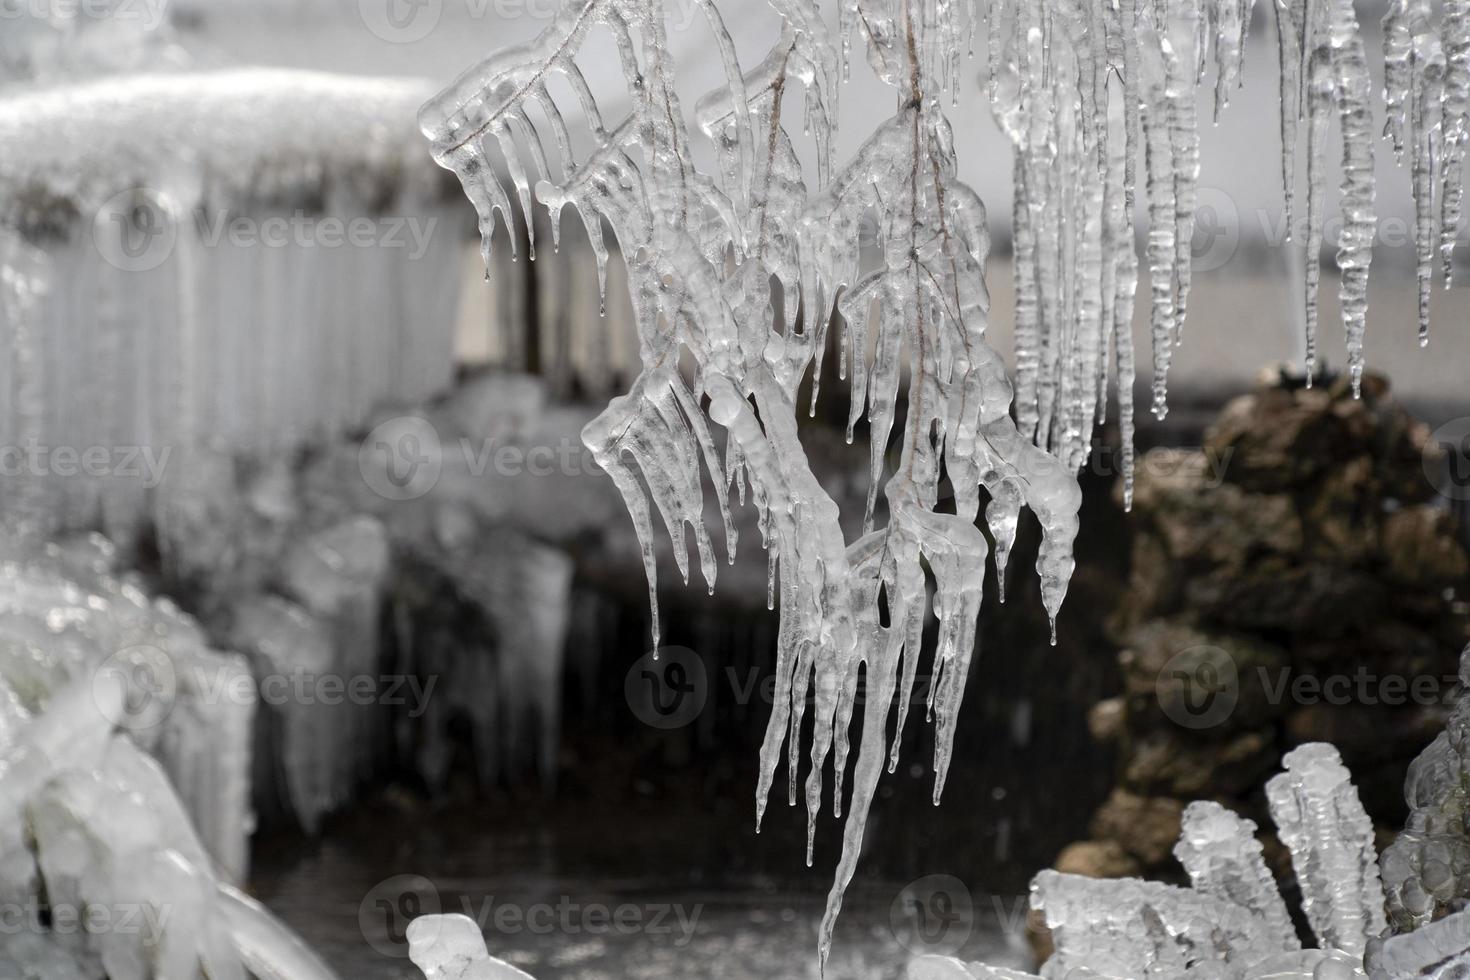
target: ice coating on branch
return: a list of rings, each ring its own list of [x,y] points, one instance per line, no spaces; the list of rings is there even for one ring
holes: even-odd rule
[[[1324,743],[1310,743],[1288,753],[1282,760],[1286,771],[1267,782],[1267,798],[1282,841],[1290,849],[1307,919],[1321,944],[1361,957],[1368,941],[1385,931],[1384,901],[1371,824],[1336,750]]]
[[[1038,517],[1044,536],[1037,564],[1045,607],[1054,620],[1068,587],[1080,494],[1069,468],[1079,465],[1100,397],[1090,361],[1079,373],[1053,374],[1070,407],[1062,414],[1074,453],[1066,464],[1020,435],[1010,418],[1012,384],[985,339],[989,302],[984,276],[989,244],[984,206],[958,178],[942,93],[957,82],[958,6],[863,1],[843,12],[844,35],[858,31],[872,71],[897,90],[897,106],[841,169],[829,159],[838,47],[811,2],[775,0],[785,27],[762,63],[743,70],[715,7],[703,6],[725,69],[725,83],[696,102],[691,127],[676,89],[661,5],[626,0],[572,0],[537,40],[482,61],[423,109],[419,120],[439,162],[456,171],[479,213],[484,249],[536,171],[535,195],[556,220],[574,206],[596,243],[605,224],[625,256],[644,369],[632,387],[584,430],[584,440],[626,499],[643,551],[658,638],[653,535],[656,510],[687,581],[686,526],[693,531],[702,577],[713,588],[717,563],[703,519],[705,494],[713,491],[726,515],[735,485],[757,510],[780,614],[775,703],[761,753],[757,821],[784,760],[790,801],[804,795],[811,830],[824,794],[822,770],[835,753],[834,809],[839,811],[860,671],[868,684],[839,865],[820,939],[824,959],[884,761],[896,749],[919,665],[932,575],[938,636],[934,657],[935,797],[942,791],[976,636],[988,543],[978,524],[981,501],[1002,569],[1023,502]],[[863,538],[846,541],[835,505],[811,472],[796,428],[797,390],[810,373],[816,400],[833,315],[851,384],[850,423],[867,417],[872,433],[869,501]],[[606,120],[575,59],[593,33],[611,36],[623,61],[630,115]],[[1100,260],[1091,254],[1064,268],[1087,270],[1071,308],[1086,309],[1080,350],[1101,359]],[[548,85],[569,86],[588,132],[572,135]],[[1101,175],[1082,203],[1093,239],[1101,239],[1103,199]],[[808,774],[800,794],[801,736],[808,691],[815,694]],[[802,96],[810,142],[792,137],[791,103]],[[713,146],[713,174],[696,166],[695,138]],[[939,512],[942,472],[954,488],[954,513]],[[901,728],[888,745],[888,714],[897,701]],[[897,466],[889,463],[888,441],[901,432]],[[719,454],[710,423],[725,430],[726,450]],[[589,138],[592,152],[579,160],[572,148]],[[881,492],[888,523],[876,530]]]

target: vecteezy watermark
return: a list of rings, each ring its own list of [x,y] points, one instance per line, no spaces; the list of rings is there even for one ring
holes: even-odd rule
[[[138,936],[145,945],[159,946],[172,913],[172,906],[147,903],[111,903],[89,902],[82,906],[64,902],[43,903],[30,900],[23,902],[0,902],[0,936],[12,937],[28,933],[68,936]]]
[[[358,0],[359,16],[366,28],[379,39],[389,43],[410,44],[426,39],[440,24],[446,10],[446,0]],[[500,23],[530,20],[539,23],[549,23],[563,7],[563,0],[449,0],[454,11],[463,10],[463,17],[456,17],[453,22],[457,29],[462,29],[464,21]],[[681,32],[690,29],[701,16],[697,0],[678,0],[665,4],[666,31]]]
[[[713,673],[698,653],[682,646],[664,646],[639,658],[630,665],[624,677],[624,698],[635,717],[651,727],[666,731],[686,727],[718,703],[744,707],[756,704],[772,707],[778,698],[790,698],[790,690],[779,690],[777,674],[754,665],[743,669],[728,665]],[[931,703],[941,675],[924,672],[916,674],[906,699],[910,710],[921,709]],[[870,688],[866,676],[861,676],[852,690],[843,694],[855,709],[866,706]],[[814,686],[809,685],[805,697],[810,706],[818,696]],[[900,693],[882,692],[888,704],[903,697]]]
[[[895,937],[904,948],[916,955],[955,955],[967,943],[975,929],[975,906],[970,891],[961,880],[951,875],[936,874],[923,877],[906,885],[893,900],[890,906],[890,926]]]
[[[462,900],[462,911],[479,925],[482,930],[504,935],[530,934],[570,937],[584,935],[644,935],[673,937],[672,946],[683,948],[693,940],[703,908],[702,904],[685,905],[680,903],[624,903],[584,902],[567,895],[558,896],[555,901],[515,902],[498,899],[492,895],[473,902],[467,895]]]
[[[1268,703],[1278,705],[1284,702],[1300,705],[1325,704],[1338,707],[1354,704],[1370,707],[1441,706],[1453,704],[1460,690],[1458,674],[1428,675],[1379,674],[1360,664],[1352,673],[1310,674],[1296,673],[1289,666],[1272,669],[1257,667],[1258,678]]]
[[[140,645],[123,649],[105,659],[92,673],[94,700],[112,725],[129,730],[142,730],[158,726],[170,716],[182,690],[188,690],[191,700],[208,705],[255,705],[380,706],[406,709],[409,718],[419,718],[426,712],[439,679],[437,675],[316,673],[303,671],[254,675],[239,668],[193,664],[181,667],[168,653],[156,646]]]
[[[364,897],[359,906],[358,917],[360,933],[373,950],[387,957],[406,958],[408,954],[408,928],[410,923],[421,916],[441,914],[441,900],[437,889],[429,879],[420,875],[404,874],[388,878],[374,886]]]
[[[1304,224],[1299,218],[1297,228],[1288,227],[1281,208],[1242,208],[1228,192],[1221,188],[1202,185],[1197,190],[1191,246],[1194,272],[1209,272],[1224,267],[1233,259],[1242,243],[1256,244],[1275,249],[1306,238]],[[1372,243],[1376,248],[1411,249],[1414,245],[1414,226],[1411,218],[1394,215],[1383,215],[1374,223]],[[1334,211],[1324,216],[1322,231],[1324,244],[1336,244],[1340,240],[1344,219],[1342,212]],[[1470,220],[1462,218],[1460,234],[1464,234]]]
[[[685,727],[702,713],[709,698],[710,687],[704,662],[695,651],[683,647],[665,646],[644,655],[631,666],[625,676],[624,689],[625,698],[634,715],[650,727],[669,730]]]
[[[1183,650],[1171,657],[1158,673],[1155,684],[1157,700],[1164,714],[1181,727],[1194,730],[1210,729],[1224,723],[1233,713],[1239,700],[1240,688],[1238,671],[1234,659],[1223,649],[1208,645],[1198,645]]]
[[[697,931],[704,905],[659,902],[615,903],[584,901],[568,894],[534,901],[515,901],[493,895],[476,898],[463,894],[457,911],[471,921],[481,933],[489,932],[505,936],[526,934],[563,936],[639,935],[672,937],[672,945],[679,948],[689,945]],[[435,883],[422,875],[403,874],[382,881],[366,894],[358,909],[359,926],[365,940],[376,951],[386,956],[401,958],[409,954],[409,924],[424,916],[441,914],[445,907]],[[422,925],[416,928],[415,944],[427,941]]]
[[[409,415],[392,418],[376,426],[360,443],[358,453],[359,472],[370,489],[386,499],[399,501],[415,499],[428,493],[437,485],[449,456],[457,456],[468,475],[478,478],[492,472],[505,477],[585,476],[600,472],[589,451],[580,443],[565,437],[553,444],[522,444],[493,437],[477,441],[463,436],[446,445],[433,423],[420,416]]]
[[[171,447],[127,446],[88,446],[46,445],[32,441],[22,445],[0,445],[0,477],[12,478],[53,476],[67,478],[74,477],[115,478],[139,481],[144,488],[153,489],[161,484],[171,453]]]
[[[124,272],[144,272],[161,266],[179,247],[181,229],[188,228],[192,245],[209,249],[226,246],[241,249],[315,249],[368,248],[402,250],[411,262],[424,257],[437,227],[438,217],[414,215],[384,215],[343,217],[310,213],[300,209],[283,214],[261,215],[238,214],[224,208],[204,209],[188,207],[162,191],[144,187],[122,191],[105,201],[93,217],[94,246],[105,261]]]
[[[135,645],[115,652],[98,665],[92,676],[93,699],[105,717],[114,727],[135,731],[150,729],[162,723],[172,711],[178,695],[178,677],[172,657],[157,647],[146,645]]]
[[[1446,422],[1434,431],[1424,448],[1422,461],[1425,475],[1436,491],[1446,498],[1459,501],[1470,500],[1470,417],[1460,417]]]
[[[149,31],[157,29],[165,21],[170,0],[0,0],[0,22],[12,20],[30,19],[58,25],[82,20],[127,22],[136,24]]]
[[[1162,712],[1179,726],[1200,731],[1226,723],[1239,705],[1243,683],[1249,679],[1253,697],[1275,708],[1285,704],[1304,706],[1323,704],[1335,707],[1358,705],[1367,707],[1442,706],[1452,705],[1462,693],[1458,673],[1448,672],[1442,675],[1381,673],[1361,664],[1349,671],[1323,672],[1301,672],[1290,666],[1259,665],[1242,675],[1232,655],[1220,648],[1201,644],[1181,651],[1169,659],[1156,678],[1156,695]]]

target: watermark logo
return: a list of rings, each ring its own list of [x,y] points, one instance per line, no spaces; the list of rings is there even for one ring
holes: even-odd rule
[[[83,21],[106,21],[137,23],[146,31],[152,31],[162,26],[166,18],[169,0],[0,0],[0,22],[13,20],[30,19],[58,25]]]
[[[1211,187],[1199,187],[1196,197],[1194,233],[1191,243],[1192,255],[1192,267],[1195,272],[1208,272],[1222,268],[1233,258],[1239,245],[1241,228],[1239,214],[1233,198],[1222,190]]]
[[[1232,657],[1222,649],[1207,645],[1199,645],[1182,650],[1167,661],[1156,677],[1156,696],[1162,710],[1168,718],[1181,727],[1194,730],[1208,729],[1224,723],[1236,709],[1240,692],[1238,671]]]
[[[439,219],[417,215],[326,215],[304,210],[262,215],[236,213],[227,208],[185,207],[167,194],[144,186],[119,192],[104,202],[93,217],[93,241],[103,260],[121,271],[134,273],[154,270],[168,260],[179,246],[181,228],[190,231],[189,243],[206,250],[227,247],[238,249],[379,249],[400,251],[408,261],[418,261],[428,253]]]
[[[423,40],[437,27],[443,12],[443,0],[359,0],[358,5],[360,18],[371,33],[382,40],[391,43],[407,44]]]
[[[937,874],[922,877],[904,887],[890,905],[890,925],[894,935],[905,949],[916,955],[935,955],[950,956],[958,953],[970,938],[975,928],[975,906],[970,892],[961,880],[951,875]]]
[[[94,216],[92,232],[94,244],[104,261],[123,272],[144,272],[157,268],[170,257],[177,243],[178,227],[171,204],[165,196],[149,188],[133,188],[114,195],[102,204]]]
[[[178,678],[172,658],[164,651],[154,646],[140,645],[119,650],[98,665],[92,676],[93,698],[104,716],[115,727],[132,731],[146,730],[162,723],[172,711],[178,695]]]
[[[400,416],[385,421],[373,429],[360,445],[358,458],[360,474],[373,491],[386,499],[400,501],[422,497],[437,485],[443,470],[443,450],[437,430],[428,420],[418,416]]]
[[[371,948],[382,955],[395,958],[407,958],[409,951],[409,924],[421,916],[438,915],[442,909],[440,896],[432,881],[422,875],[405,874],[391,877],[377,884],[364,897],[358,909],[358,921],[361,934]],[[415,942],[432,943],[433,936],[422,935],[425,927],[423,923],[415,929]]]
[[[1459,501],[1470,500],[1470,416],[1450,420],[1435,430],[1425,447],[1422,460],[1425,475],[1436,491],[1446,498]]]
[[[646,724],[657,729],[670,730],[686,727],[703,712],[709,696],[709,680],[703,660],[691,649],[675,646],[666,646],[644,655],[631,666],[625,677],[624,690],[626,700],[634,715]]]

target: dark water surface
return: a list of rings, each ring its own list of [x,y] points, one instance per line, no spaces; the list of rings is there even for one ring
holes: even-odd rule
[[[251,890],[349,980],[423,980],[407,957],[403,929],[413,916],[436,911],[465,913],[480,924],[491,952],[543,980],[625,980],[702,977],[738,980],[817,979],[816,941],[831,865],[803,873],[798,861],[790,876],[730,875],[680,862],[698,831],[672,834],[668,822],[655,819],[621,826],[598,822],[593,814],[570,832],[558,822],[498,829],[465,810],[420,816],[378,806],[339,822],[318,842],[266,840],[258,847]],[[931,876],[912,883],[860,878],[849,891],[826,976],[832,980],[889,980],[903,976],[904,964],[917,953],[944,952],[1001,965],[1024,966],[1024,895],[989,895],[951,878]]]

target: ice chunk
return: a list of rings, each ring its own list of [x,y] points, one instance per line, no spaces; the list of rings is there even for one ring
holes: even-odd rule
[[[1184,813],[1180,840],[1173,852],[1188,874],[1194,889],[1227,901],[1257,915],[1270,927],[1271,943],[1276,949],[1291,950],[1300,946],[1284,901],[1262,856],[1262,846],[1255,836],[1256,824],[1213,802],[1200,801],[1189,804]]]
[[[478,926],[466,915],[453,914],[422,916],[412,921],[407,930],[411,959],[428,980],[532,980],[527,974],[490,956]]]
[[[1286,771],[1267,782],[1267,798],[1281,838],[1291,852],[1306,916],[1321,945],[1361,958],[1368,941],[1386,930],[1383,892],[1373,840],[1373,828],[1335,748],[1323,743],[1308,743],[1287,754],[1282,761]]]

